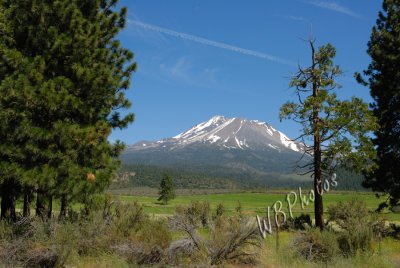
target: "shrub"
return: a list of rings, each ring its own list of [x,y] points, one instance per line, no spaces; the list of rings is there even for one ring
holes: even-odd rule
[[[240,215],[224,218],[220,217],[217,224],[211,230],[210,239],[207,243],[207,245],[211,260],[211,265],[215,265],[223,263],[225,261],[229,261],[238,262],[242,264],[253,264],[256,262],[257,250],[255,249],[261,247],[261,238],[255,225]]]
[[[202,201],[204,202],[199,202],[200,208],[200,219],[203,226],[203,227],[207,227],[209,223],[210,219],[210,205],[208,201]]]
[[[210,232],[208,238],[204,238],[198,234],[197,230],[199,221],[194,220],[199,213],[195,213],[191,210],[192,206],[186,207],[180,207],[177,214],[170,220],[170,226],[175,230],[182,231],[187,235],[182,239],[172,243],[169,249],[169,256],[179,255],[184,258],[196,255],[196,259],[203,261],[205,265],[217,265],[226,262],[251,263],[255,263],[258,251],[254,249],[261,246],[261,238],[255,225],[245,218],[240,214],[228,217],[223,214],[224,209],[221,204],[217,212],[213,218],[209,223]],[[192,213],[181,213],[184,211]],[[176,262],[176,258],[171,257]]]
[[[172,236],[165,221],[159,221],[149,220],[136,232],[131,234],[131,235],[127,241],[113,246],[114,250],[120,255],[130,262],[141,265],[146,264],[153,264],[161,262],[163,258],[167,255],[168,250],[172,237]]]
[[[295,238],[292,243],[292,247],[294,251],[308,260],[316,262],[322,262],[326,263],[332,260],[336,256],[339,251],[336,234],[326,231],[322,231],[322,232],[318,229],[309,229],[301,235]]]
[[[9,240],[13,238],[14,237],[13,228],[13,223],[10,223],[12,222],[2,220],[1,222],[0,220],[0,240]]]
[[[22,218],[15,223],[0,221],[0,266],[15,267],[27,266],[32,267],[64,267],[70,264],[74,256],[80,259],[90,256],[100,256],[104,254],[113,254],[121,256],[131,264],[136,265],[160,263],[167,255],[172,238],[171,233],[165,221],[151,220],[146,216],[141,205],[136,202],[132,204],[115,203],[111,207],[112,201],[99,199],[91,204],[89,210],[81,210],[80,213],[75,213],[74,220],[68,218],[61,221],[54,219],[43,220],[39,218]]]
[[[241,216],[243,211],[241,210],[243,210],[242,205],[240,201],[237,201],[237,204],[235,208],[236,213]]]
[[[196,252],[196,248],[194,243],[192,239],[188,237],[184,237],[184,238],[174,241],[169,246],[167,255],[168,257],[168,262],[172,264],[178,264],[181,259],[185,258],[190,259],[193,261],[195,259],[194,256]]]
[[[115,232],[106,224],[99,213],[95,214],[97,215],[93,215],[89,221],[80,222],[71,224],[70,229],[71,235],[74,234],[76,235],[75,249],[79,255],[84,255],[97,254],[100,252],[107,251],[111,244],[113,239],[119,239]],[[66,223],[63,226],[63,228],[70,226]],[[64,239],[61,235],[59,239]]]
[[[226,209],[224,205],[221,203],[219,203],[216,208],[216,210],[213,218],[215,219],[219,217],[220,217],[226,213]]]
[[[23,236],[25,237],[32,236],[34,231],[33,225],[35,224],[35,219],[30,217],[23,217],[18,220],[18,221],[14,223],[9,225],[11,231],[13,236],[19,237]]]
[[[398,240],[400,240],[400,226],[397,225],[393,223],[391,223],[389,227],[389,235]]]
[[[27,253],[27,254],[25,262],[28,267],[56,267],[56,266],[59,261],[59,257],[56,251],[53,247],[49,247],[44,244],[39,243],[32,246]]]
[[[307,214],[301,214],[293,219],[291,218],[288,219],[281,227],[281,229],[285,230],[286,229],[301,230],[305,230],[312,227],[312,222],[311,217]]]
[[[12,266],[45,267],[63,266],[74,249],[78,240],[75,230],[79,226],[73,226],[65,223],[61,224],[54,219],[44,221],[40,218],[21,218],[18,222],[8,225],[7,229],[12,232],[12,236],[10,236],[0,242],[1,253],[0,254],[0,263],[4,265]]]
[[[116,203],[115,210],[115,215],[113,215],[112,226],[113,235],[120,237],[127,237],[132,232],[138,230],[147,219],[147,215],[144,213],[143,206],[139,204],[136,200],[133,204]]]
[[[328,221],[333,221],[338,224],[341,230],[340,235],[338,239],[340,248],[342,252],[345,256],[354,255],[359,250],[364,251],[368,251],[372,250],[372,243],[375,236],[381,236],[384,224],[376,215],[370,213],[367,208],[365,202],[355,199],[345,202],[339,202],[335,205],[329,207],[328,212],[330,216]]]
[[[182,215],[189,221],[194,225],[200,224],[204,227],[207,227],[209,223],[210,219],[210,205],[208,201],[192,201],[189,206],[177,206],[176,208],[176,212],[178,215]]]
[[[66,222],[65,223],[59,224],[55,233],[53,237],[49,240],[51,249],[56,253],[57,257],[57,267],[64,267],[71,255],[78,254],[78,251],[82,251],[79,247],[83,241],[88,241],[87,246],[91,244],[92,248],[96,248],[97,252],[99,251],[98,243],[96,244],[90,241],[88,237],[83,236],[80,226]],[[101,228],[97,225],[96,225],[99,237],[103,235]],[[95,224],[91,225],[94,226]],[[97,238],[96,236],[93,237]],[[81,238],[84,237],[84,239]]]
[[[168,227],[167,223],[163,220],[152,220],[146,222],[140,230],[133,236],[135,240],[141,243],[146,247],[150,248],[156,246],[158,246],[164,250],[168,248],[170,244],[172,239],[172,235]]]

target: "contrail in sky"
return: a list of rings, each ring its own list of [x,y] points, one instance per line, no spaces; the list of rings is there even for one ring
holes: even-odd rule
[[[128,20],[128,23],[141,27],[145,29],[154,31],[165,34],[171,36],[195,42],[205,45],[211,46],[239,53],[245,55],[247,55],[267,60],[283,64],[292,66],[296,66],[296,64],[290,61],[268,54],[252,50],[242,48],[234,46],[224,43],[211,40],[196,36],[180,32],[175,31],[157,26],[149,24],[134,20]]]
[[[330,10],[344,14],[350,16],[360,19],[362,16],[356,13],[350,9],[346,7],[334,2],[330,2],[317,0],[312,0],[308,1],[301,1],[307,4],[316,6],[322,8]]]

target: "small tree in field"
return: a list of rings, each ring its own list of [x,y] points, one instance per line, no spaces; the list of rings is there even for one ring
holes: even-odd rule
[[[311,58],[311,65],[306,68],[300,68],[291,80],[290,86],[294,87],[298,98],[298,102],[288,102],[281,107],[280,119],[291,119],[302,125],[302,135],[297,139],[302,139],[305,144],[310,143],[310,146],[306,146],[304,154],[309,156],[309,162],[299,168],[306,169],[303,174],[312,174],[315,197],[314,206],[316,224],[320,229],[324,229],[322,194],[326,177],[331,175],[337,165],[344,166],[356,172],[367,168],[370,159],[374,158],[375,152],[371,140],[368,135],[377,125],[372,114],[368,109],[368,105],[358,98],[354,97],[349,100],[340,101],[334,91],[338,86],[335,80],[341,73],[339,66],[334,66],[332,60],[335,56],[336,52],[335,48],[330,44],[322,46],[316,51],[314,45],[314,41],[310,38]]]
[[[175,192],[173,183],[173,179],[168,174],[164,174],[160,184],[160,188],[158,201],[162,201],[163,204],[167,204],[169,200],[174,199],[175,197]]]

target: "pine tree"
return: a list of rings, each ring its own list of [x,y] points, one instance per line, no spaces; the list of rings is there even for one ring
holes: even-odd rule
[[[175,198],[175,192],[174,188],[173,179],[168,174],[164,174],[160,184],[159,196],[158,201],[162,201],[164,203],[162,204],[167,204],[170,200]]]
[[[43,217],[45,211],[51,216],[51,206],[53,198],[61,198],[63,211],[68,208],[68,201],[74,199],[83,202],[92,194],[103,190],[109,185],[119,163],[117,157],[124,146],[119,142],[112,144],[107,140],[113,128],[123,128],[133,121],[133,113],[121,117],[119,110],[130,107],[130,103],[125,97],[124,93],[129,87],[131,75],[136,70],[136,65],[133,61],[133,53],[122,47],[116,37],[125,24],[127,10],[123,8],[115,12],[116,0],[73,0],[69,1],[21,0],[0,0],[0,30],[3,34],[0,40],[0,81],[0,153],[0,180],[5,212],[12,210],[13,202],[23,194],[27,208],[31,199],[29,195],[33,189],[36,193],[37,213]],[[95,180],[87,180],[88,173],[94,174]]]
[[[373,27],[367,51],[372,60],[364,74],[368,77],[368,82],[364,81],[360,74],[356,74],[357,81],[365,85],[369,85],[371,95],[375,101],[371,104],[375,117],[376,115],[380,127],[375,133],[374,143],[377,149],[377,159],[375,160],[376,168],[369,172],[365,173],[365,180],[363,185],[385,195],[388,194],[389,198],[381,204],[380,209],[389,205],[393,206],[399,204],[400,198],[400,83],[400,0],[385,0],[383,3],[383,11],[380,12],[375,26]]]
[[[303,170],[303,174],[310,174],[313,178],[313,185],[315,197],[314,203],[315,221],[320,230],[324,228],[323,211],[323,200],[324,184],[329,183],[330,177],[338,165],[356,171],[368,168],[367,159],[374,156],[373,144],[367,135],[377,126],[367,104],[358,98],[354,97],[350,100],[340,101],[334,90],[339,87],[335,80],[341,73],[339,66],[334,66],[332,60],[335,56],[336,50],[331,44],[323,45],[316,52],[312,37],[309,42],[311,50],[311,66],[306,68],[299,67],[299,71],[291,79],[290,86],[295,88],[299,103],[288,102],[281,107],[280,119],[291,119],[302,125],[302,134],[299,138],[306,144],[311,143],[311,146],[306,146],[304,154],[309,156],[310,161],[304,165],[298,165]]]

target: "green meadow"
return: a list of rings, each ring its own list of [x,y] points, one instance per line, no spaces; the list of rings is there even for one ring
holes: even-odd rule
[[[289,215],[288,204],[286,200],[288,194],[293,191],[297,196],[297,202],[294,202],[294,193],[290,197],[293,205],[292,210],[294,216],[304,213],[313,215],[313,203],[311,202],[302,209],[298,191],[290,190],[278,190],[280,191],[255,192],[222,193],[200,194],[194,194],[186,193],[183,195],[179,195],[174,199],[170,201],[166,206],[157,201],[157,196],[154,195],[154,192],[149,192],[146,196],[143,192],[141,195],[112,195],[117,199],[124,202],[132,202],[136,201],[143,205],[147,213],[157,216],[164,216],[173,214],[177,206],[188,204],[193,201],[208,201],[214,210],[219,203],[223,204],[227,212],[234,212],[239,203],[244,214],[250,215],[266,215],[267,207],[270,207],[271,218],[274,215],[273,206],[276,201],[282,201],[282,211]],[[334,190],[323,194],[325,212],[329,206],[341,201],[348,201],[355,198],[365,202],[369,210],[374,211],[384,199],[382,198],[378,199],[373,193],[361,192],[335,192]],[[395,213],[386,210],[381,213],[384,218],[389,221],[395,221],[400,222],[400,213]],[[306,195],[308,198],[308,191],[302,190]]]

